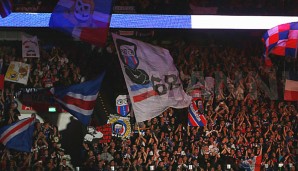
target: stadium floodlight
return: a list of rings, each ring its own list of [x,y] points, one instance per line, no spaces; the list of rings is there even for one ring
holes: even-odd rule
[[[110,25],[110,28],[123,28],[134,29],[132,28],[141,29],[147,28],[150,29],[163,29],[167,28],[184,29],[269,29],[275,26],[286,23],[298,21],[298,17],[290,16],[243,16],[221,15],[170,15],[148,14],[112,14]],[[49,21],[52,13],[11,13],[10,15],[4,18],[0,18],[0,27],[49,27]]]
[[[281,24],[292,22],[296,22],[298,21],[298,17],[276,16],[234,16],[214,15],[195,15],[191,17],[192,21],[192,29],[269,29]]]

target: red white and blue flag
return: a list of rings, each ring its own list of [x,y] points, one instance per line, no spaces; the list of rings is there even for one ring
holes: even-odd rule
[[[0,143],[1,143],[6,146],[6,148],[27,152],[31,152],[32,146],[32,142],[34,129],[35,117],[31,117],[29,118],[23,119],[9,125],[3,126],[0,130]]]
[[[90,121],[95,105],[98,94],[104,75],[105,74],[101,74],[97,79],[88,81],[78,84],[67,87],[51,88],[50,91],[56,101],[68,112],[74,116],[81,122],[85,125],[88,125]]]
[[[245,159],[247,160],[242,160],[240,164],[240,169],[242,169],[248,171],[261,171],[262,163],[262,155],[258,155],[260,156],[254,156],[253,158]]]
[[[298,73],[296,72],[291,72],[290,71],[289,76],[286,80],[285,85],[284,96],[284,100],[289,101],[298,101]]]
[[[118,54],[118,56],[129,94],[130,99],[135,117],[137,122],[142,122],[154,118],[170,107],[177,108],[183,108],[188,107],[191,101],[191,97],[184,92],[178,71],[174,64],[173,59],[168,50],[160,47],[149,44],[144,42],[114,34],[112,35]]]
[[[12,6],[11,2],[9,1],[11,0],[0,0],[0,16],[3,18],[7,17],[11,12]]]
[[[128,115],[130,112],[130,103],[128,95],[119,95],[116,99],[116,109],[118,114],[124,117]]]
[[[298,32],[298,22],[293,22],[291,23],[287,23],[279,25],[270,29],[263,35],[262,40],[263,41],[265,45],[265,50],[264,55],[265,59],[270,54],[274,54],[274,55],[291,57],[295,58],[297,54]]]
[[[204,107],[203,102],[201,98],[193,98],[191,103],[188,109],[189,110],[188,117],[188,125],[191,126],[205,126],[207,125],[207,121],[204,115]]]
[[[60,0],[56,6],[51,16],[49,24],[50,28],[52,28],[60,30],[67,34],[71,35],[75,38],[98,46],[103,46],[105,43],[107,38],[111,16],[112,0]]]

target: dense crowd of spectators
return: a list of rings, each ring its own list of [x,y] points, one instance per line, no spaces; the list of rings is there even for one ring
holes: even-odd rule
[[[208,14],[231,15],[296,15],[298,11],[295,7],[297,6],[297,1],[293,0],[251,0],[243,2],[239,0],[171,0],[163,1],[153,0],[155,1],[147,0],[117,0],[113,2],[114,4],[114,13],[138,13],[142,14],[146,13],[153,14]],[[14,0],[14,10],[20,12],[52,12],[58,0]]]
[[[170,108],[157,117],[141,123],[132,123],[133,130],[130,139],[123,139],[119,137],[113,137],[111,142],[102,144],[96,139],[91,142],[82,140],[81,159],[80,170],[148,170],[152,169],[157,170],[244,170],[253,165],[257,156],[262,156],[261,164],[256,166],[266,170],[295,170],[297,166],[297,156],[298,152],[297,141],[297,103],[283,101],[280,95],[283,87],[283,80],[279,71],[285,70],[284,66],[293,62],[277,63],[271,68],[264,67],[259,56],[261,49],[259,44],[252,40],[243,39],[233,42],[232,38],[219,41],[212,39],[186,40],[172,39],[164,45],[162,41],[153,41],[158,45],[170,49],[186,91],[198,85],[203,95],[204,87],[200,86],[200,79],[193,73],[202,72],[204,77],[209,76],[216,78],[213,93],[204,95],[204,108],[208,126],[202,127],[191,127],[187,125],[187,109],[179,110]],[[73,170],[77,163],[72,163],[71,158],[61,146],[61,136],[56,126],[46,121],[42,123],[37,121],[35,125],[34,140],[31,154],[7,149],[3,145],[0,150],[1,160],[1,170],[14,170],[20,168],[25,170],[31,168],[35,170]],[[71,49],[64,49],[58,46],[42,51],[40,59],[24,59],[17,55],[18,49],[10,46],[0,45],[0,56],[3,60],[2,74],[4,74],[10,61],[22,61],[32,65],[28,86],[44,88],[59,85],[69,85],[83,81],[85,77],[79,72],[85,68],[78,67],[73,60],[72,55],[66,53]],[[15,83],[5,82],[5,88],[2,92],[1,99],[1,126],[16,122],[20,113],[16,107],[13,95],[19,85]],[[110,57],[118,59],[113,45],[110,41],[105,53]],[[269,82],[276,83],[277,92],[269,93],[263,88],[264,84],[270,87]],[[158,38],[148,38],[151,42]],[[239,35],[234,37],[239,39]]]
[[[44,88],[62,85],[71,85],[83,81],[83,78],[78,67],[68,59],[67,54],[58,47],[54,47],[48,52],[43,49],[41,52],[41,58],[32,58],[24,59],[20,57],[13,45],[2,45],[0,48],[0,56],[3,62],[1,74],[5,74],[11,60],[12,61],[16,61],[28,63],[32,67],[30,73],[28,82],[26,86],[11,82],[5,82],[4,90],[1,90],[1,126],[7,125],[15,122],[19,120],[20,113],[17,107],[18,103],[15,99],[15,94],[18,90],[18,88],[30,87],[39,88]],[[54,125],[46,121],[42,124],[38,119],[35,124],[35,128],[33,140],[32,153],[19,152],[7,149],[1,144],[1,163],[0,170],[15,170],[20,168],[26,170],[26,168],[32,168],[35,170],[43,170],[41,169],[51,170],[54,168],[61,170],[73,170],[70,160],[70,156],[64,153],[65,149],[61,148],[61,136],[56,125]]]

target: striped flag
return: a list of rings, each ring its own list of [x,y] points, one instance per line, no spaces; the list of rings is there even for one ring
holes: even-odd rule
[[[0,14],[2,18],[5,18],[6,17],[11,13],[12,5],[10,1],[11,0],[0,0]]]
[[[33,135],[34,129],[35,117],[31,117],[29,118],[23,119],[16,122],[12,124],[5,126],[0,129],[0,143],[4,144],[7,148],[12,149],[19,150],[17,151],[31,152]]]
[[[285,85],[284,96],[284,100],[291,101],[298,101],[298,73],[292,72],[289,73],[289,77],[290,78],[286,79]]]
[[[193,98],[191,103],[188,109],[189,110],[188,117],[188,125],[191,126],[205,126],[207,125],[207,121],[204,115],[204,109],[203,102],[201,98]]]
[[[81,122],[85,125],[88,125],[90,121],[95,105],[95,104],[98,94],[104,75],[104,73],[97,78],[97,79],[84,82],[84,83],[73,85],[67,87],[51,88],[49,92],[53,95],[55,100],[67,111],[74,116]]]
[[[111,16],[112,0],[59,0],[59,1],[52,14],[50,20],[49,24],[50,28],[56,29],[61,31],[77,39],[99,46],[103,46],[105,43],[107,38]]]

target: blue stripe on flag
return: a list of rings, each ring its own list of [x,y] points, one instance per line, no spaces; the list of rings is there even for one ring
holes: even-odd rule
[[[148,83],[150,84],[142,85],[136,84],[132,86],[130,86],[131,91],[136,91],[146,88],[152,87],[153,86],[152,83]]]

